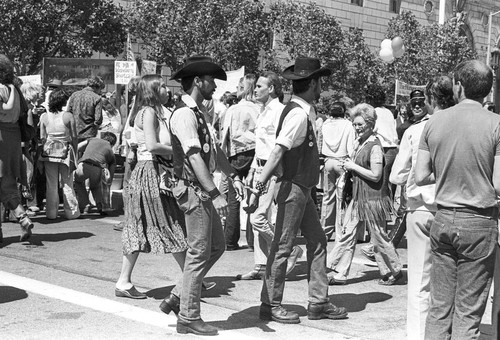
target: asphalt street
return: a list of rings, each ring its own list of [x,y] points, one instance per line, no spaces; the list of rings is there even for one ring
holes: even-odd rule
[[[19,242],[19,225],[12,223],[3,223],[4,242],[0,250],[0,339],[161,339],[166,336],[170,339],[182,339],[195,338],[191,335],[178,335],[175,330],[176,316],[163,314],[158,308],[161,300],[167,296],[181,272],[171,255],[141,254],[133,274],[135,287],[149,295],[145,301],[114,297],[114,284],[119,275],[121,267],[121,233],[113,230],[114,225],[123,219],[122,214],[103,217],[91,214],[70,222],[61,218],[51,222],[42,215],[34,218],[35,225],[32,238],[27,242]],[[329,286],[329,297],[334,304],[347,307],[349,319],[308,321],[306,314],[307,302],[306,252],[287,279],[283,303],[286,307],[299,313],[301,317],[301,324],[289,325],[261,321],[258,316],[261,281],[237,281],[235,275],[248,272],[253,266],[253,252],[248,248],[227,252],[207,275],[206,280],[217,282],[216,288],[203,293],[202,314],[203,319],[221,330],[218,338],[249,339],[406,339],[406,282],[390,287],[377,285],[378,270],[375,264],[361,256],[358,246],[347,286]],[[482,322],[483,339],[488,339],[491,306],[488,307]],[[406,281],[406,245],[404,241],[398,250],[405,267]],[[298,239],[304,248],[305,239]],[[328,244],[329,251],[333,246],[333,241]]]

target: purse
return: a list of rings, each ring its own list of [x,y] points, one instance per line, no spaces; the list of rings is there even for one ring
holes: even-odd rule
[[[28,118],[28,114],[29,108],[24,97],[21,92],[17,86],[14,86],[20,98],[20,115],[18,120],[18,124],[20,129],[21,135],[21,141],[28,144],[32,140],[36,139],[36,130],[34,126],[29,125],[27,120]]]
[[[47,141],[43,144],[42,157],[50,158],[65,159],[68,157],[69,147],[68,142],[64,135],[56,134],[49,134]]]

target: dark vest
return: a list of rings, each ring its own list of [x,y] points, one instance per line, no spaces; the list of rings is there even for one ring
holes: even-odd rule
[[[306,137],[302,144],[285,152],[282,161],[283,173],[279,180],[287,180],[306,188],[311,188],[317,185],[319,180],[319,155],[317,143],[314,133],[313,127],[309,119],[307,121],[307,130]],[[300,107],[300,105],[291,101],[285,107],[281,115],[278,126],[276,136],[278,136],[282,128],[283,122],[288,113],[295,108]]]
[[[354,171],[352,172],[355,191],[354,196],[355,200],[361,199],[366,200],[379,199],[389,194],[389,184],[384,181],[384,177],[383,175],[377,183],[364,178]],[[376,144],[382,148],[381,143],[377,138],[376,140],[367,142],[355,157],[354,162],[364,168],[369,169],[371,166],[370,158],[372,149]]]
[[[175,176],[180,179],[185,179],[194,182],[198,182],[189,160],[185,153],[177,136],[170,130],[172,140],[174,172]],[[200,155],[208,169],[211,155],[210,151],[212,148],[212,142],[207,123],[202,113],[198,110],[197,106],[190,108],[194,113],[198,124],[197,130],[199,141],[201,146]],[[181,100],[177,105],[170,119],[172,119],[173,115],[177,113],[180,108],[186,107],[186,104]]]

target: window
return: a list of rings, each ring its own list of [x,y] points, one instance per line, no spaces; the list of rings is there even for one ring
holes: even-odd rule
[[[400,12],[400,10],[401,0],[389,0],[389,11],[393,13],[399,14]]]
[[[362,7],[363,5],[363,1],[365,0],[351,0],[351,4],[357,5]]]

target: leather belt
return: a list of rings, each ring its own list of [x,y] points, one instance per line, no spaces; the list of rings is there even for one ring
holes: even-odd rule
[[[267,161],[268,160],[264,160],[262,159],[256,158],[256,162],[259,167],[264,167]]]
[[[99,165],[97,165],[91,162],[87,161],[82,161],[82,163],[96,167],[100,168],[101,169],[103,168]]]
[[[439,205],[437,205],[438,210],[446,210],[456,212],[469,213],[484,216],[493,216],[497,214],[498,214],[498,208],[495,206],[486,208],[468,207],[446,207]]]

